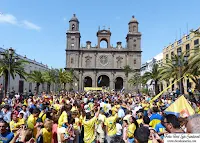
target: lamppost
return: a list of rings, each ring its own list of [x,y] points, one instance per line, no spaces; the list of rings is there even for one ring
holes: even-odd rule
[[[172,60],[172,63],[173,65],[178,67],[179,73],[179,79],[182,78],[182,68],[187,62],[188,60],[188,55],[184,55],[184,56],[183,58],[182,51],[179,49],[177,52],[178,57],[178,61],[174,60],[176,59]],[[182,95],[183,94],[182,89],[183,91],[182,83],[182,79],[181,79],[179,83],[180,95]]]
[[[13,56],[15,52],[14,49],[13,50],[11,46],[8,50],[8,54],[6,56],[5,53],[1,53],[1,57],[0,57],[2,61],[3,59],[5,63],[8,64],[9,68],[8,69],[8,87],[7,85],[8,89],[6,94],[7,94],[8,97],[10,93],[10,73],[11,63],[12,65],[15,61],[16,63],[18,58],[14,58],[14,59],[13,61]]]

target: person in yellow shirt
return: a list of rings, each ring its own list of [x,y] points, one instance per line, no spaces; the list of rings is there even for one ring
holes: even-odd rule
[[[36,126],[36,121],[40,113],[40,110],[37,108],[33,110],[33,112],[29,117],[27,121],[27,125],[29,129],[33,130],[34,137],[36,137],[37,132],[37,128],[39,125],[38,123]]]
[[[128,143],[133,143],[134,141],[134,133],[137,128],[138,128],[138,124],[136,120],[132,115],[129,119],[130,123],[128,126],[128,127],[127,131]]]
[[[16,114],[12,114],[12,121],[9,123],[11,132],[15,133],[13,134],[16,135],[16,132],[19,128],[17,116]]]
[[[41,117],[43,124],[46,118],[46,114],[45,111],[46,107],[43,105],[41,105],[40,109],[41,111],[39,115],[39,117],[40,119]]]
[[[19,113],[18,124],[19,125],[24,125],[25,124],[25,120],[24,117],[23,119],[24,115],[23,113]]]
[[[52,120],[48,119],[45,119],[44,126],[44,128],[42,130],[43,139],[43,143],[51,143],[52,141],[52,128],[53,124]]]
[[[142,123],[143,125],[143,120],[144,114],[141,112],[140,111],[137,115],[138,117],[137,122],[140,127]]]
[[[58,121],[58,126],[61,127],[62,127],[62,126],[65,122],[66,121],[68,120],[68,116],[67,113],[69,110],[69,108],[65,105],[64,105],[61,110],[61,114]]]
[[[117,131],[116,126],[116,121],[118,117],[118,113],[117,115],[116,113],[113,115],[111,110],[109,110],[110,117],[109,117],[105,120],[106,130],[107,137],[107,141],[110,142],[112,137],[115,136]]]
[[[92,118],[90,113],[88,113],[90,112],[86,113],[86,120],[83,121],[84,131],[84,143],[95,143],[95,122],[96,122],[99,115],[100,109],[100,107],[98,107],[98,110],[93,118]]]

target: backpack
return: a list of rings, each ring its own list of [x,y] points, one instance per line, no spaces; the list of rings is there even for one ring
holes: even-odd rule
[[[42,116],[37,118],[36,122],[43,122],[43,120],[42,119],[45,114],[45,112]]]

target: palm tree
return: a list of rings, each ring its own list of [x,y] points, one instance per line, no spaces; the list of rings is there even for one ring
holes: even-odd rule
[[[45,83],[44,82],[44,80],[43,75],[41,71],[34,71],[28,75],[28,80],[32,82],[35,82],[36,84],[36,94],[38,94],[39,90],[40,83],[41,84]]]
[[[140,74],[141,73],[135,72],[131,78],[131,79],[128,80],[128,83],[133,86],[135,86],[137,91],[138,91],[138,86],[142,84],[143,84],[143,80]]]
[[[50,92],[51,86],[51,84],[56,82],[56,71],[52,69],[47,71],[46,70],[43,74],[42,72],[42,77],[45,83],[46,81],[47,84],[47,88],[48,86],[47,91]]]
[[[160,69],[160,74],[161,80],[169,79],[176,80],[186,75],[187,74],[188,74],[189,67],[187,63],[186,63],[184,58],[185,56],[185,55],[183,52],[180,56],[176,55],[174,55],[174,57],[170,60],[168,60],[168,62],[164,64],[163,65]],[[181,84],[182,88],[182,93],[184,93],[183,79],[180,80],[180,81],[182,85]]]
[[[142,77],[142,78],[146,84],[148,82],[146,81],[153,80],[155,84],[154,86],[156,87],[154,87],[155,89],[155,91],[156,96],[159,92],[159,88],[158,83],[160,78],[159,71],[159,65],[158,64],[154,64],[152,70],[153,71],[147,72],[146,71]]]
[[[125,73],[126,78],[128,79],[129,72],[130,73],[133,71],[129,65],[124,66],[124,69],[123,69]]]
[[[26,76],[27,74],[24,68],[25,64],[26,64],[29,62],[22,59],[19,59],[18,56],[15,55],[15,53],[12,53],[12,58],[10,58],[9,51],[10,50],[6,50],[0,55],[3,55],[3,57],[4,58],[0,59],[0,76],[4,76],[5,86],[5,91],[3,92],[7,93],[8,89],[8,85],[9,75],[10,72],[10,75],[14,80],[17,74],[18,75],[20,76],[20,78],[26,79]]]
[[[65,70],[61,68],[60,70],[59,68],[59,74],[58,72],[59,78],[59,82],[61,85],[62,83],[64,87],[64,91],[67,83],[71,83],[73,81],[73,77],[71,73],[66,71]]]

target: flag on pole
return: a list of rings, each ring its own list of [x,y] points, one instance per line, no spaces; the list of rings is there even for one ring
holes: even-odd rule
[[[165,113],[168,114],[173,114],[177,116],[178,117],[182,117],[184,118],[192,115],[196,113],[195,112],[194,110],[188,102],[184,96],[183,94],[181,97],[180,97],[165,110]]]
[[[101,76],[98,82],[98,84],[100,84],[102,80],[102,76]]]

